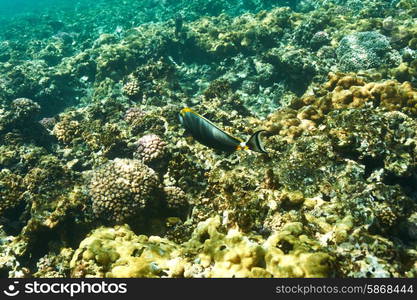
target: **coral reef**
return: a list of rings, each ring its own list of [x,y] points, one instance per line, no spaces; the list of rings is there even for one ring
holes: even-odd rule
[[[139,83],[137,79],[131,79],[130,81],[126,83],[123,87],[123,92],[129,97],[134,98],[140,95],[140,87]]]
[[[12,208],[16,206],[23,200],[25,188],[23,184],[23,180],[20,175],[13,174],[10,170],[6,169],[2,169],[0,173],[0,217],[5,210]]]
[[[139,161],[126,159],[116,159],[109,162],[97,170],[93,173],[89,187],[92,203],[93,212],[98,216],[108,218],[117,222],[121,222],[130,217],[135,215],[146,207],[152,205],[152,201],[156,201],[157,195],[155,195],[159,186],[159,181],[154,171]]]
[[[377,32],[362,32],[356,33],[346,36],[339,42],[339,46],[336,50],[340,66],[342,71],[355,71],[364,70],[372,68],[377,68],[383,65],[397,65],[402,61],[399,53],[392,51],[389,41],[385,36]]]
[[[13,119],[17,121],[23,122],[32,121],[36,118],[40,111],[40,105],[31,100],[26,98],[19,98],[14,100],[13,100],[11,104],[11,108],[13,112]]]
[[[417,215],[417,18],[415,0],[382,1],[378,0],[220,1],[124,1],[108,0],[77,4],[77,10],[56,4],[57,9],[24,13],[0,17],[0,188],[0,277],[186,277],[417,277]],[[178,112],[185,107],[190,107],[228,133],[246,142],[256,130],[265,130],[260,139],[268,154],[248,150],[227,153],[202,145],[185,131],[178,119]]]
[[[111,228],[97,228],[91,235],[81,242],[79,247],[74,254],[70,264],[72,277],[112,277],[116,278],[139,277],[178,277],[183,271],[184,259],[180,256],[180,252],[177,245],[167,240],[156,237],[138,236],[133,233],[127,225]]]
[[[280,232],[265,241],[260,236],[248,238],[236,230],[230,230],[225,234],[220,231],[220,218],[212,218],[198,224],[189,241],[180,245],[159,237],[153,236],[135,235],[127,225],[113,228],[99,228],[83,241],[75,252],[70,264],[72,276],[77,277],[203,277],[207,278],[234,277],[325,277],[329,275],[332,263],[332,257],[325,253],[315,253],[308,238],[300,236],[303,227],[298,223],[290,224]]]
[[[142,161],[143,163],[148,164],[154,162],[158,160],[162,160],[166,154],[166,143],[157,135],[153,134],[149,134],[140,138],[137,142],[137,149],[134,153],[134,157]]]

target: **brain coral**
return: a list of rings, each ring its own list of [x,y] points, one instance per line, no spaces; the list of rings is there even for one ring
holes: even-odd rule
[[[319,251],[319,246],[303,234],[304,229],[301,223],[289,223],[271,236],[265,241],[258,236],[245,236],[239,230],[231,229],[225,234],[220,231],[220,217],[215,217],[199,223],[190,240],[183,245],[186,247],[199,249],[198,258],[194,260],[192,265],[187,265],[184,273],[185,277],[269,277],[329,277],[331,272],[333,259],[329,254]],[[193,270],[201,270],[201,274],[196,274]]]
[[[371,31],[367,32],[360,32],[345,36],[340,42],[336,52],[339,62],[340,67],[342,71],[357,71],[380,67],[386,64],[399,64],[401,61],[399,54],[391,48],[389,41],[385,36],[377,32]]]
[[[320,251],[320,246],[303,234],[305,229],[301,223],[295,222],[288,224],[265,240],[261,236],[253,235],[247,236],[236,228],[230,229],[225,233],[222,227],[220,217],[217,216],[198,223],[189,241],[182,244],[178,244],[165,238],[154,236],[136,235],[127,224],[110,228],[101,227],[96,229],[86,238],[81,242],[79,248],[75,251],[70,264],[72,277],[105,277],[112,278],[145,277],[150,278],[173,277],[200,278],[241,277],[329,277],[332,271],[334,258],[328,254]]]
[[[113,221],[120,222],[136,214],[142,209],[148,206],[149,202],[153,200],[156,195],[156,191],[159,187],[159,181],[155,172],[138,160],[122,159],[118,158],[109,162],[94,172],[90,184],[90,193],[92,200],[93,211],[99,217],[106,217]]]

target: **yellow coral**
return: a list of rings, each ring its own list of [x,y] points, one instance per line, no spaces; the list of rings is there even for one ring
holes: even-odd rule
[[[207,220],[198,225],[191,239],[185,244],[186,248],[193,249],[201,249],[198,255],[198,265],[205,267],[204,277],[216,278],[223,277],[255,277],[260,274],[267,275],[266,271],[261,271],[263,255],[263,249],[258,243],[251,241],[240,232],[232,228],[227,234],[220,233],[218,230],[220,226],[220,217],[215,217]],[[191,268],[192,264],[187,267]]]
[[[95,230],[83,241],[75,252],[70,264],[72,276],[77,277],[207,277],[211,278],[226,277],[323,277],[330,275],[332,258],[326,253],[318,252],[318,244],[302,234],[303,230],[302,224],[295,222],[286,224],[281,231],[274,234],[266,241],[260,236],[243,234],[238,228],[230,229],[223,234],[220,217],[216,216],[198,224],[190,240],[180,245],[163,238],[152,236],[136,236],[127,225],[119,226],[112,228],[99,228]]]
[[[365,78],[357,75],[351,75],[330,73],[328,82],[327,82],[313,93],[308,92],[299,99],[295,100],[289,107],[280,109],[268,116],[265,126],[271,135],[279,135],[289,142],[300,136],[305,132],[311,132],[315,130],[323,119],[330,111],[342,109],[372,107],[379,107],[385,110],[392,111],[400,111],[413,117],[417,115],[417,92],[408,81],[401,83],[395,80],[387,80],[380,82],[367,82]]]
[[[70,118],[64,118],[64,119],[56,124],[55,125],[52,131],[52,132],[56,137],[59,141],[61,141],[66,144],[71,142],[74,138],[79,136],[81,132],[81,127],[79,122],[75,120],[71,120]]]
[[[184,259],[179,256],[180,253],[177,245],[165,239],[157,237],[147,237],[142,235],[138,236],[133,233],[127,225],[110,228],[99,228],[93,231],[90,236],[83,240],[73,256],[70,265],[73,276],[122,278],[131,277],[175,277],[180,276],[183,272]],[[84,272],[79,271],[84,268]]]
[[[315,252],[309,251],[309,248],[313,249],[318,246],[313,241],[308,239],[306,235],[301,235],[302,229],[301,223],[291,223],[284,226],[283,230],[270,236],[264,244],[265,254],[266,270],[270,272],[274,277],[329,277],[331,273],[332,258],[329,254],[322,252]]]

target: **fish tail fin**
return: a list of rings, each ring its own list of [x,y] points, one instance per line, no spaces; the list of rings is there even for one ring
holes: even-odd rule
[[[248,140],[246,143],[247,146],[250,150],[261,153],[268,153],[265,149],[262,143],[260,138],[260,134],[267,130],[259,130],[252,134],[252,135]]]

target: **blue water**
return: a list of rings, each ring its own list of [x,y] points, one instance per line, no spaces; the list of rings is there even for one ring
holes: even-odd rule
[[[180,0],[165,0],[161,1],[157,0],[126,0],[122,1],[114,0],[78,0],[76,1],[68,0],[0,0],[0,18],[6,18],[29,14],[43,14],[47,13],[54,14],[58,12],[73,13],[87,13],[95,9],[102,11],[95,12],[99,15],[103,10],[110,10],[115,16],[121,12],[116,10],[122,7],[129,8],[132,15],[146,13],[149,21],[155,21],[163,19],[167,17],[163,12],[173,15],[176,13],[181,13],[185,15],[190,14],[189,18],[196,18],[205,15],[217,15],[221,13],[225,13],[231,15],[237,15],[246,12],[256,12],[263,9],[268,9],[278,6],[288,6],[295,9],[300,1],[296,0],[244,0],[216,1],[210,0],[204,1],[205,5],[201,5],[198,1]],[[195,4],[196,12],[187,11],[188,7],[193,5],[193,1]],[[114,6],[115,10],[111,10]]]
[[[89,0],[76,1],[60,0],[0,0],[0,17],[8,17],[30,13],[44,13],[51,10],[68,9],[74,8],[83,3],[88,4]],[[91,3],[97,3],[97,1],[91,1]]]

